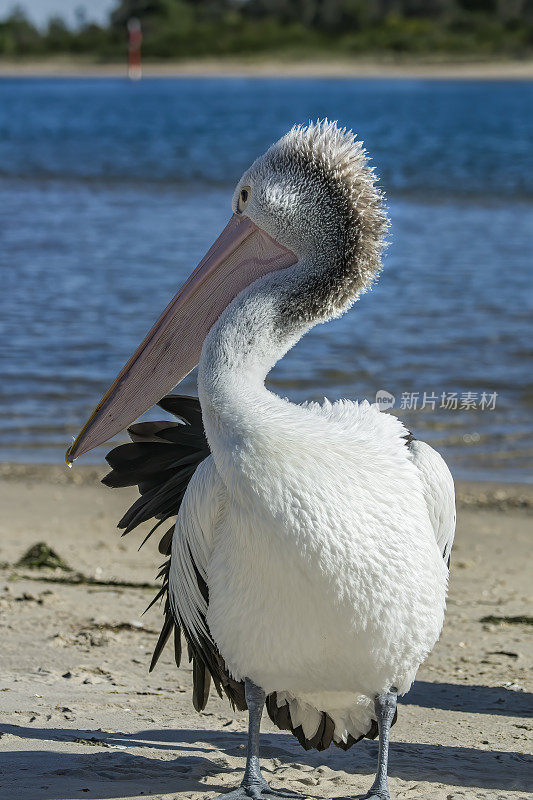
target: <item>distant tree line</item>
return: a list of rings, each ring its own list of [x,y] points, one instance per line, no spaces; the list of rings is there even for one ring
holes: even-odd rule
[[[87,21],[82,11],[78,12],[76,25],[71,29],[58,17],[51,18],[45,30],[36,29],[19,7],[0,23],[0,56],[21,57],[61,54],[85,54],[104,60],[124,57],[127,45],[126,24],[130,17],[140,18],[143,29],[143,52],[146,57],[157,59],[234,55],[273,54],[300,56],[335,53],[340,56],[392,53],[397,54],[501,55],[521,57],[533,51],[533,0],[120,0],[110,15],[108,26],[101,26]]]

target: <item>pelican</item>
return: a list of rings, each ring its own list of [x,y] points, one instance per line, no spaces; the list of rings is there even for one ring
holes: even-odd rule
[[[304,748],[322,750],[333,744],[346,750],[364,737],[379,738],[377,773],[366,799],[386,800],[389,733],[396,716],[396,698],[409,690],[418,668],[434,646],[442,629],[455,515],[453,480],[443,459],[426,444],[416,440],[400,421],[367,401],[296,405],[266,389],[265,379],[272,367],[312,327],[345,313],[378,276],[388,220],[365,149],[352,133],[327,120],[291,129],[246,171],[236,186],[230,222],[115,380],[67,453],[67,463],[129,426],[132,442],[115,448],[107,457],[112,469],[103,482],[112,487],[138,484],[140,496],[118,525],[127,532],[149,519],[157,520],[150,533],[176,514],[178,519],[162,538],[159,549],[170,557],[161,570],[164,622],[151,667],[173,631],[178,666],[183,632],[193,664],[193,701],[197,711],[205,708],[211,682],[237,709],[248,710],[248,749],[244,776],[239,787],[225,796],[230,800],[293,796],[288,790],[271,788],[261,774],[259,755],[260,722],[264,709],[279,729],[291,731]],[[198,399],[168,394],[196,365],[198,369]],[[131,423],[157,402],[179,420]]]

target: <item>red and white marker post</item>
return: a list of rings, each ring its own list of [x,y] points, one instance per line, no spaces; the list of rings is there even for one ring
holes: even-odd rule
[[[128,33],[128,78],[131,80],[140,80],[142,76],[141,51],[142,37],[142,32],[140,20],[132,16],[128,21],[127,25]]]

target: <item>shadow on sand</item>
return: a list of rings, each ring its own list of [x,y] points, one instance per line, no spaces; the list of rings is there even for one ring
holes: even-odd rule
[[[511,716],[525,718],[533,717],[533,693],[511,690],[504,687],[492,687],[480,685],[467,685],[447,683],[435,683],[423,681],[416,681],[410,691],[399,701],[403,704],[469,713]]]
[[[1,724],[0,731],[29,740],[56,741],[92,745],[93,753],[58,753],[53,748],[5,752],[0,755],[0,770],[3,775],[13,775],[26,800],[76,800],[83,797],[114,798],[175,792],[213,791],[224,792],[239,782],[240,775],[221,754],[244,757],[246,737],[244,733],[200,730],[145,730],[130,734],[57,728],[46,729]],[[533,759],[516,752],[480,750],[470,747],[404,743],[392,743],[390,774],[403,779],[490,789],[526,791],[531,782]],[[326,753],[305,753],[287,734],[263,734],[262,751],[265,758],[278,758],[281,762],[280,771],[289,764],[326,765],[336,770],[354,771],[357,775],[372,776],[375,770],[377,744],[366,740],[347,754],[331,747]],[[117,746],[167,751],[163,758],[147,757],[139,753],[123,752]],[[205,776],[217,776],[221,784],[204,783]],[[23,776],[31,777],[31,790]],[[280,773],[275,784],[284,779]],[[199,755],[198,750],[206,752],[206,757]],[[177,757],[169,759],[170,751]]]

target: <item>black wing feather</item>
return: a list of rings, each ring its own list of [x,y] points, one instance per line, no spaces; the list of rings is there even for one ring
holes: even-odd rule
[[[211,678],[210,673],[205,664],[200,658],[193,658],[193,705],[196,711],[200,712],[204,709],[208,701]]]
[[[175,622],[174,631],[174,655],[176,664],[179,669],[181,662],[182,649],[181,640],[181,629]]]
[[[167,641],[174,628],[174,622],[171,615],[167,615],[154,650],[149,670],[151,672],[154,668]]]
[[[149,519],[157,519],[156,523],[145,537],[141,545],[145,543],[163,522],[176,517],[189,482],[197,467],[210,453],[203,426],[200,405],[197,398],[169,394],[159,403],[160,407],[178,417],[182,422],[150,422],[133,424],[128,430],[132,443],[118,446],[107,455],[107,460],[112,469],[101,482],[112,488],[137,485],[141,495],[127,511],[118,524],[124,536]],[[188,645],[189,660],[193,662],[193,705],[198,710],[205,708],[212,679],[219,696],[224,691],[234,707],[245,711],[244,682],[233,679],[229,674],[222,657],[211,640],[197,641],[176,618],[171,609],[168,593],[170,557],[162,566],[158,575],[162,580],[162,586],[146,610],[164,597],[164,623],[151,659],[150,672],[154,668],[172,632],[174,633],[174,653],[177,667],[181,660],[181,628]],[[159,550],[164,555],[170,555],[174,525],[160,539]],[[196,575],[202,594],[208,603],[208,587],[195,565]]]
[[[193,427],[197,427],[203,431],[203,422],[201,408],[198,398],[184,395],[175,395],[171,394],[166,396],[158,403],[159,407],[179,418]]]

